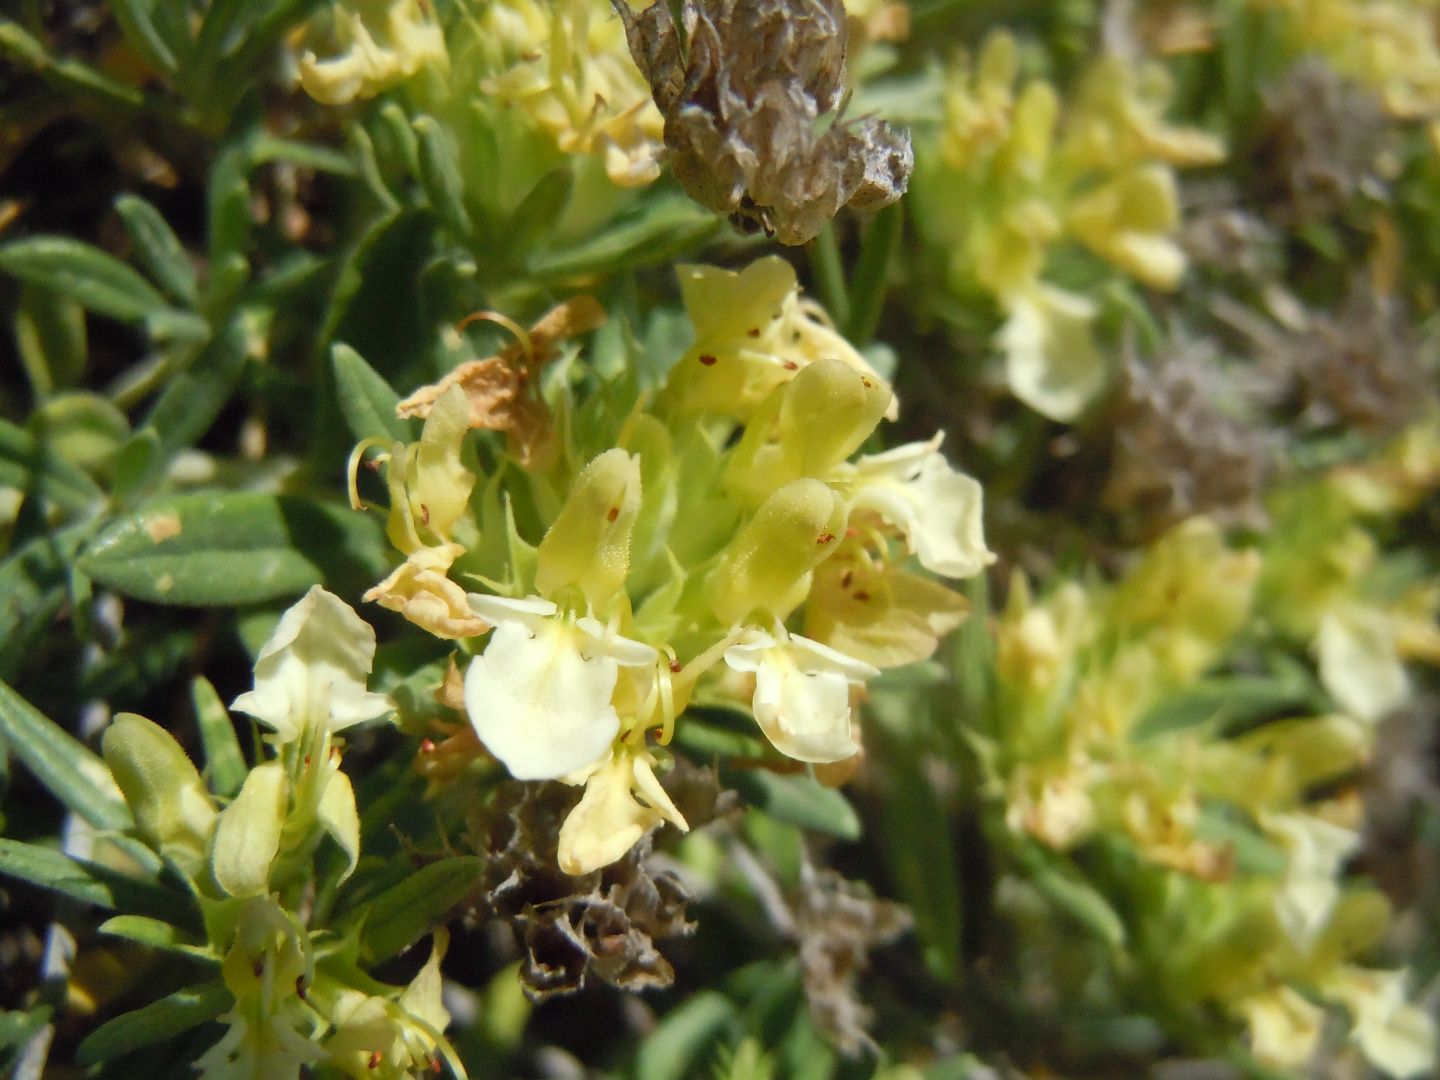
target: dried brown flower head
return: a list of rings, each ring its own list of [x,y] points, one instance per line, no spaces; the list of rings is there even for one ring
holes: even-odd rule
[[[706,207],[727,215],[741,230],[763,230],[789,246],[807,243],[844,205],[859,210],[879,209],[903,195],[914,163],[909,136],[872,117],[848,121],[839,118],[845,96],[846,15],[838,0],[684,0],[682,16],[688,50],[684,55],[667,3],[659,0],[637,14],[625,0],[611,0],[625,26],[630,50],[665,118],[664,137],[671,169],[686,193]]]
[[[687,934],[694,928],[685,915],[691,896],[676,874],[647,867],[650,839],[643,839],[618,861],[590,874],[575,876],[560,871],[555,849],[560,826],[578,799],[581,791],[559,783],[538,784],[506,781],[474,822],[475,848],[487,857],[479,915],[507,919],[525,951],[521,974],[526,995],[535,1001],[579,991],[591,977],[621,988],[634,990],[671,985],[674,969],[654,945],[658,938]]]
[[[1393,134],[1380,97],[1334,72],[1324,61],[1313,57],[1297,64],[1282,81],[1264,93],[1266,128],[1258,157],[1269,166],[1265,175],[1279,180],[1286,186],[1275,208],[1285,217],[1304,222],[1336,214],[1360,192],[1383,195],[1386,152]]]
[[[867,1030],[872,1011],[857,996],[856,982],[868,967],[870,950],[894,941],[913,925],[909,911],[899,904],[874,897],[862,884],[848,880],[831,870],[816,870],[807,863],[802,866],[801,890],[793,913],[805,991],[811,1014],[818,1026],[832,1037],[842,1052],[852,1056],[875,1045]]]
[[[1421,342],[1401,303],[1363,281],[1354,287],[1339,315],[1315,314],[1306,329],[1281,339],[1271,358],[1291,381],[1288,394],[1299,411],[1300,422],[1307,427],[1348,429],[1379,437],[1399,432],[1434,399],[1421,354]]]
[[[1252,427],[1227,413],[1217,404],[1224,394],[1226,377],[1202,347],[1190,344],[1162,362],[1147,365],[1130,358],[1125,365],[1122,396],[1116,420],[1111,471],[1103,498],[1106,506],[1139,510],[1148,532],[1157,533],[1194,514],[1206,513],[1222,522],[1256,524],[1260,521],[1259,497],[1269,465],[1269,442]]]

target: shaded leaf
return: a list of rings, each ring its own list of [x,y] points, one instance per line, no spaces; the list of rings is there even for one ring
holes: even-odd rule
[[[214,982],[202,987],[179,991],[142,1008],[120,1015],[100,1026],[81,1043],[76,1052],[77,1063],[87,1066],[166,1040],[220,1015],[233,1004],[234,998],[222,983]]]
[[[141,323],[147,316],[164,308],[166,304],[161,294],[133,269],[98,248],[67,237],[42,236],[15,241],[0,248],[0,269],[26,282],[47,288],[72,299],[88,310],[129,323]]]
[[[736,1006],[721,994],[708,990],[697,993],[665,1015],[660,1024],[641,1044],[636,1063],[635,1080],[677,1080],[698,1075],[712,1048],[736,1018]]]
[[[0,873],[64,895],[76,900],[123,913],[144,915],[191,930],[198,930],[201,920],[192,898],[173,891],[157,883],[126,875],[107,867],[69,856],[54,850],[0,837]]]
[[[361,936],[361,954],[368,962],[380,961],[398,953],[417,940],[480,883],[485,860],[472,856],[445,858],[421,868],[378,896],[363,909],[365,921]]]
[[[201,675],[193,680],[191,686],[191,698],[205,753],[204,773],[212,792],[223,797],[230,797],[240,789],[248,770],[228,711],[212,684]]]
[[[331,355],[335,374],[339,404],[350,430],[357,440],[379,438],[388,440],[409,441],[416,437],[413,423],[398,417],[395,410],[400,398],[387,382],[351,347],[343,343],[335,343]]]
[[[136,258],[158,284],[173,298],[192,308],[198,302],[198,280],[194,265],[178,239],[160,213],[152,204],[137,196],[126,194],[117,198],[115,207],[134,246]]]
[[[812,830],[826,833],[848,840],[858,839],[861,834],[861,824],[855,810],[840,792],[823,786],[811,776],[784,775],[761,768],[748,770],[722,767],[720,775],[723,784],[737,791],[747,803],[778,820]]]
[[[131,817],[103,761],[76,739],[38,711],[8,685],[0,681],[0,732],[12,751],[56,798],[96,828],[122,830],[131,825]]]

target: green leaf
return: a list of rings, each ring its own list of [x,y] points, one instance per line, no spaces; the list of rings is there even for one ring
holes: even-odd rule
[[[887,291],[890,267],[899,250],[903,231],[903,204],[898,202],[879,211],[870,223],[863,240],[858,260],[848,293],[851,305],[848,318],[841,322],[847,339],[858,346],[868,344],[875,335]]]
[[[198,676],[191,683],[191,698],[205,752],[205,774],[212,792],[223,797],[229,797],[239,790],[248,771],[230,715],[212,684],[202,676]]]
[[[247,176],[249,166],[243,145],[232,145],[220,154],[212,167],[207,193],[208,259],[213,267],[237,255],[243,258],[248,249],[251,224],[251,192]]]
[[[0,484],[39,494],[67,511],[80,511],[94,506],[104,498],[103,493],[84,471],[59,457],[27,431],[0,419]]]
[[[25,282],[47,288],[72,299],[88,310],[125,322],[139,324],[149,315],[166,307],[164,298],[133,269],[98,248],[67,237],[41,236],[13,242],[0,248],[0,269]]]
[[[1023,843],[1017,846],[1016,853],[1020,863],[1038,890],[1057,908],[1069,916],[1103,942],[1117,949],[1124,945],[1127,935],[1123,922],[1108,901],[1066,859],[1033,843]]]
[[[679,1080],[701,1074],[701,1065],[709,1056],[715,1043],[723,1036],[736,1018],[736,1007],[727,997],[713,990],[705,990],[695,994],[666,1014],[656,1029],[648,1035],[640,1045],[635,1071],[636,1080]]]
[[[454,146],[445,128],[432,116],[420,116],[411,123],[418,140],[420,179],[432,207],[457,239],[469,239],[474,228],[463,200],[464,185],[461,177]]]
[[[477,886],[485,861],[472,855],[444,859],[421,868],[378,896],[361,910],[366,913],[361,938],[361,955],[368,962],[377,962],[399,953],[422,936],[454,906]]]
[[[357,175],[357,166],[347,154],[323,145],[280,138],[262,132],[257,134],[250,140],[248,157],[252,166],[277,162],[282,162],[302,168],[349,177]]]
[[[29,1042],[50,1020],[53,1010],[49,1005],[42,1005],[28,1012],[19,1010],[0,1012],[0,1070],[8,1066],[7,1055],[18,1054]]]
[[[886,739],[887,756],[891,781],[885,805],[887,840],[883,849],[901,900],[911,909],[927,966],[940,978],[950,982],[959,977],[961,965],[961,906],[956,854],[946,808],[920,766],[919,758],[897,738]]]
[[[751,805],[780,821],[850,840],[858,839],[861,834],[861,824],[855,810],[840,792],[823,786],[811,776],[786,776],[761,768],[745,770],[723,767],[720,772],[722,783],[734,789]]]
[[[697,247],[719,227],[720,219],[684,198],[659,198],[647,203],[641,211],[582,243],[556,252],[540,255],[530,260],[529,269],[534,275],[551,280],[669,262],[679,255]]]
[[[152,602],[185,605],[222,606],[252,603],[298,594],[321,582],[343,595],[357,593],[384,576],[387,566],[386,546],[380,524],[373,517],[342,506],[295,497],[245,492],[185,494],[157,499],[108,526],[80,559],[81,569],[100,583],[125,594]]]
[[[71,297],[36,285],[27,285],[21,288],[15,319],[15,334],[18,351],[36,398],[43,398],[74,385],[84,371],[88,353],[87,332],[83,308]]]
[[[31,414],[27,422],[28,430],[43,441],[57,458],[85,472],[104,473],[131,432],[126,417],[108,398],[84,391],[66,391],[52,397]]]
[[[103,760],[37,710],[5,683],[0,682],[0,733],[13,752],[55,797],[89,823],[100,829],[123,830],[131,825],[131,818]]]
[[[173,891],[155,882],[129,876],[105,866],[68,856],[58,851],[0,837],[0,873],[64,895],[73,899],[123,913],[146,915],[191,930],[198,930],[201,920],[192,898]]]
[[[153,430],[159,439],[158,456],[151,461],[150,479],[176,453],[193,445],[209,428],[228,401],[249,357],[249,342],[245,327],[239,318],[229,324],[186,368],[172,377],[148,414],[140,430]]]
[[[0,631],[0,680],[13,680],[24,669],[31,654],[31,646],[40,636],[52,630],[54,617],[66,600],[66,584],[73,559],[92,530],[90,525],[82,525],[37,537],[13,552],[0,566]]]
[[[573,194],[575,183],[572,168],[567,164],[558,167],[545,174],[524,197],[506,224],[497,246],[508,257],[520,263],[526,254],[539,248],[550,235],[563,216]]]
[[[178,67],[175,51],[165,36],[161,25],[157,25],[153,15],[157,6],[166,6],[163,0],[157,5],[155,0],[114,0],[110,8],[128,43],[133,47],[157,70],[173,77]]]
[[[138,196],[123,194],[116,199],[115,207],[134,246],[136,258],[158,284],[174,299],[191,308],[198,303],[198,280],[194,264],[167,222],[154,206]]]
[[[373,438],[411,442],[417,435],[413,423],[398,417],[395,410],[400,398],[387,382],[351,347],[343,343],[336,343],[332,349],[332,362],[335,374],[339,404],[350,430],[357,440]]]
[[[219,963],[219,958],[212,953],[199,937],[189,935],[167,922],[141,915],[118,915],[110,918],[98,927],[100,933],[125,939],[158,950],[170,952],[207,963]]]
[[[120,1015],[100,1026],[81,1043],[76,1052],[77,1063],[89,1066],[172,1038],[198,1025],[218,1017],[234,1003],[233,995],[218,981],[198,988],[181,990],[140,1009]]]

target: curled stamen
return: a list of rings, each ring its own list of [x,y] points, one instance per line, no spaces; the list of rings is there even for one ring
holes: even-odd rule
[[[492,322],[511,332],[515,336],[525,355],[527,365],[533,367],[536,362],[536,355],[532,338],[528,330],[512,319],[502,313],[491,311],[481,311],[466,316],[455,325],[456,333],[477,322]]]
[[[364,454],[374,446],[384,445],[389,441],[377,435],[363,440],[353,449],[347,462],[347,490],[351,507],[355,510],[365,509],[365,505],[358,495],[358,471]],[[375,460],[387,460],[392,456],[388,453]]]

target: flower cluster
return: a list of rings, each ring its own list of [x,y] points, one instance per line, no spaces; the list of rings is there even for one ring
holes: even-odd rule
[[[441,930],[426,966],[406,988],[385,986],[364,974],[357,962],[358,927],[341,936],[305,924],[317,848],[327,836],[346,857],[341,882],[354,871],[360,854],[360,822],[352,784],[341,768],[341,731],[392,712],[391,699],[365,689],[375,650],[374,631],[335,595],[316,587],[284,614],[256,660],[254,686],[232,705],[263,725],[275,754],[251,767],[227,804],[220,807],[183,749],[164,729],[139,715],[121,715],[104,735],[104,759],[131,811],[139,838],[187,877],[202,909],[207,941],[194,952],[218,963],[231,1006],[218,1017],[227,1032],[195,1062],[203,1079],[298,1078],[302,1069],[326,1063],[359,1080],[416,1078],[434,1072],[442,1055],[461,1078],[464,1074],[442,1034],[450,1018],[440,999],[439,966],[446,940]]]
[[[1360,845],[1364,808],[1339,782],[1364,766],[1375,748],[1378,723],[1410,696],[1403,659],[1438,661],[1434,583],[1385,570],[1366,521],[1403,510],[1435,479],[1433,431],[1422,425],[1396,447],[1391,468],[1346,469],[1280,493],[1272,503],[1273,532],[1262,548],[1231,547],[1211,520],[1193,517],[1150,546],[1118,583],[1097,589],[1066,582],[1040,603],[1018,576],[997,630],[997,712],[1005,718],[985,759],[1006,827],[1020,843],[1050,853],[1022,863],[1043,889],[1069,858],[1103,849],[1137,863],[1130,884],[1152,879],[1168,900],[1136,910],[1139,951],[1172,1000],[1220,1007],[1245,1026],[1256,1058],[1275,1067],[1301,1069],[1317,1050],[1329,1007],[1349,1014],[1349,1036],[1363,1057],[1392,1076],[1413,1076],[1434,1062],[1437,1035],[1433,1020],[1405,998],[1406,972],[1367,967],[1362,958],[1385,929],[1386,903],[1378,892],[1346,874],[1346,863]],[[1224,664],[1257,649],[1256,620],[1262,611],[1294,645],[1313,651],[1320,695],[1266,676],[1224,671]],[[1179,941],[1162,928],[1180,918],[1187,929]]]
[[[971,65],[958,66],[946,75],[941,126],[917,141],[914,190],[923,238],[942,257],[950,288],[963,295],[979,292],[999,305],[1005,319],[996,341],[1006,360],[1009,388],[1027,405],[1056,420],[1072,420],[1101,392],[1110,370],[1094,338],[1095,304],[1085,296],[1047,281],[1047,265],[1054,250],[1076,245],[1152,289],[1174,290],[1185,267],[1185,258],[1172,236],[1180,223],[1175,168],[1213,164],[1223,157],[1220,142],[1197,130],[1168,126],[1162,118],[1170,92],[1165,71],[1109,56],[1096,61],[1064,99],[1052,84],[1038,77],[1019,82],[1020,47],[1009,33],[995,32]]]
[[[860,752],[852,704],[856,691],[881,669],[924,659],[965,614],[959,595],[904,568],[907,555],[946,578],[972,577],[992,560],[982,536],[980,487],[940,454],[941,437],[850,460],[895,403],[889,386],[799,293],[791,266],[773,255],[736,272],[700,266],[680,268],[681,289],[695,337],[653,399],[628,380],[578,406],[554,385],[555,454],[523,464],[507,453],[483,476],[466,434],[490,416],[480,382],[459,378],[418,394],[427,417],[419,442],[388,452],[389,534],[407,560],[369,596],[475,656],[465,662],[463,706],[481,743],[515,778],[583,784],[586,791],[560,831],[558,859],[565,871],[580,875],[613,862],[660,821],[688,826],[656,777],[662,749],[692,701],[744,703],[773,747],[798,762],[836,763]]]

